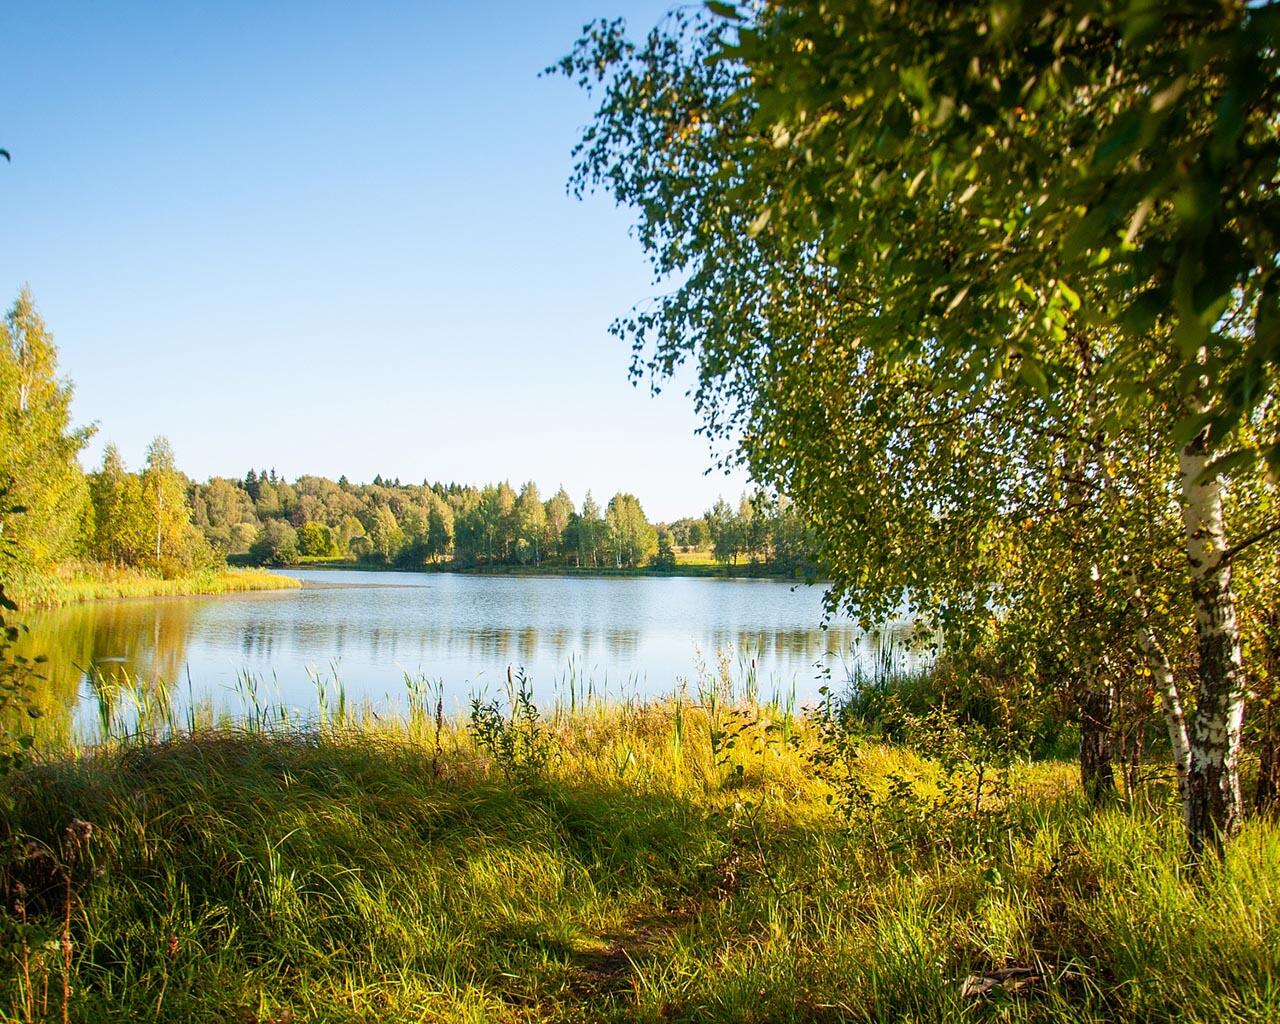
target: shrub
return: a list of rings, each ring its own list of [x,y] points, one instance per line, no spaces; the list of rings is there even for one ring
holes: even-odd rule
[[[271,519],[266,522],[249,550],[250,560],[253,564],[280,566],[296,560],[299,554],[297,533],[289,524],[281,520]]]

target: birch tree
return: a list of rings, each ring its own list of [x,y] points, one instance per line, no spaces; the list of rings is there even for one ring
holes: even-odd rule
[[[192,537],[191,509],[187,502],[187,490],[185,481],[177,468],[173,449],[167,438],[158,435],[148,447],[141,477],[142,493],[150,524],[154,563],[158,566],[171,565],[184,558]]]
[[[649,524],[639,501],[634,495],[620,492],[610,499],[606,509],[604,525],[616,568],[641,566],[657,549],[657,535],[655,529]]]
[[[544,505],[546,520],[545,535],[546,539],[545,548],[549,554],[564,554],[566,547],[565,541],[566,531],[574,512],[573,503],[562,485],[557,491]]]
[[[15,519],[13,560],[15,576],[44,571],[74,550],[82,527],[81,517],[87,501],[87,487],[77,457],[93,433],[91,428],[72,428],[70,406],[73,388],[57,376],[57,348],[29,290],[24,287],[0,324],[0,487],[7,488],[7,502],[26,511]]]
[[[90,551],[94,557],[117,566],[135,566],[144,564],[152,548],[154,534],[143,494],[142,483],[138,476],[127,471],[117,447],[110,443],[105,446],[101,467],[89,477],[89,491],[94,513],[94,527]]]
[[[1221,842],[1237,828],[1241,809],[1238,764],[1244,685],[1231,575],[1233,554],[1253,538],[1229,539],[1220,476],[1256,455],[1280,463],[1275,435],[1233,451],[1269,384],[1280,343],[1275,235],[1276,5],[1167,3],[1154,14],[1125,3],[883,4],[806,2],[767,4],[717,23],[680,11],[638,44],[616,23],[595,23],[559,68],[603,96],[578,152],[577,189],[602,185],[639,212],[638,232],[659,276],[678,275],[682,284],[616,325],[636,345],[636,369],[662,379],[692,354],[700,371],[695,400],[712,434],[742,438],[738,452],[761,477],[805,504],[835,582],[834,592],[870,615],[909,595],[959,635],[976,622],[990,570],[955,583],[986,557],[985,532],[1011,512],[1008,482],[1045,459],[1048,431],[1028,438],[1025,424],[1070,420],[1064,472],[1083,482],[1061,496],[1099,551],[1071,570],[1075,593],[1099,597],[1091,620],[1129,622],[1161,689],[1193,850]],[[1155,463],[1176,468],[1157,494],[1179,501],[1187,608],[1196,621],[1198,676],[1191,721],[1176,686],[1152,567],[1106,556],[1131,483],[1116,476],[1137,428],[1158,442]],[[937,474],[920,478],[915,517],[902,515],[903,484],[862,507],[835,452],[864,443],[848,430],[881,414],[850,395],[856,396],[921,395],[919,409],[872,445],[883,456],[904,444]],[[960,447],[987,445],[982,431],[940,437],[925,424],[989,424],[992,403],[1009,429],[994,476],[977,460],[960,460],[972,481],[941,465]],[[848,547],[870,525],[905,539],[869,593],[878,561]],[[1087,409],[1072,400],[1084,376],[1095,400]],[[900,526],[938,542],[931,552],[903,534]],[[1221,328],[1229,312],[1241,328]]]
[[[514,506],[514,518],[517,542],[517,550],[523,562],[531,561],[536,565],[540,564],[545,545],[547,526],[547,514],[536,484],[532,481],[527,481],[521,489]]]

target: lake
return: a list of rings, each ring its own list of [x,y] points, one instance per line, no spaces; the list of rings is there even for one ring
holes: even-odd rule
[[[842,620],[823,625],[822,589],[779,580],[660,577],[501,576],[316,570],[287,572],[305,582],[302,590],[205,597],[121,600],[73,606],[27,616],[32,633],[24,649],[48,656],[41,700],[51,717],[45,732],[65,731],[73,711],[78,730],[95,721],[87,674],[165,682],[176,703],[206,703],[236,711],[245,703],[245,688],[257,689],[258,699],[308,714],[318,709],[320,679],[332,697],[339,679],[349,705],[391,708],[404,703],[406,673],[439,681],[449,710],[463,708],[473,693],[499,693],[509,666],[527,672],[540,703],[577,700],[589,692],[615,698],[660,696],[684,686],[695,693],[700,671],[717,673],[722,662],[741,687],[754,683],[760,695],[812,701],[828,670],[840,682],[847,672],[876,658],[879,644]]]

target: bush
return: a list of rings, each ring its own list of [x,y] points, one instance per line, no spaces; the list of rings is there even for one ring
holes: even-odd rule
[[[930,749],[934,722],[940,716],[956,727],[1017,754],[1041,757],[1064,753],[1069,747],[1069,727],[1052,699],[1036,688],[1034,679],[1006,669],[994,658],[979,651],[962,666],[945,658],[929,668],[909,673],[881,671],[851,679],[848,692],[839,699],[839,712],[843,720],[862,731],[888,741]]]
[[[507,779],[511,781],[530,782],[543,773],[551,756],[551,739],[544,727],[533,699],[531,684],[522,669],[513,674],[508,668],[506,711],[498,700],[484,701],[479,697],[472,698],[469,725],[469,730],[478,748],[489,754]]]
[[[676,556],[670,532],[665,529],[658,534],[657,545],[657,550],[650,563],[653,568],[664,570],[674,570],[676,566]]]
[[[281,520],[271,519],[265,523],[249,551],[250,560],[253,564],[277,566],[284,565],[297,560],[299,553],[297,532],[287,523]]]
[[[329,557],[336,551],[331,530],[328,526],[317,522],[304,523],[297,532],[297,548],[301,555],[311,557]]]

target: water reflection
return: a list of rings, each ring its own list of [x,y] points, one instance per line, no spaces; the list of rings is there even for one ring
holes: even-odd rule
[[[214,703],[233,707],[245,672],[273,681],[279,701],[303,710],[316,706],[316,692],[307,670],[339,674],[350,700],[380,702],[403,692],[403,673],[420,671],[443,682],[455,708],[463,705],[471,692],[502,679],[508,665],[524,665],[542,699],[549,699],[571,671],[578,683],[628,680],[638,696],[666,693],[693,676],[699,652],[712,667],[722,651],[736,672],[753,665],[762,692],[795,690],[802,701],[816,693],[823,667],[840,674],[874,657],[878,645],[845,622],[822,627],[821,592],[765,580],[520,578],[438,575],[301,572],[309,587],[270,594],[109,602],[60,609],[27,617],[31,631],[21,653],[49,658],[37,696],[45,735],[65,734],[88,675],[178,684],[175,689]]]
[[[176,683],[185,677],[188,642],[196,626],[199,601],[180,599],[161,599],[152,601],[119,601],[81,605],[25,616],[29,631],[18,640],[17,651],[29,658],[44,656],[33,691],[34,703],[41,713],[38,727],[41,738],[63,740],[69,736],[72,709],[83,694],[87,680],[94,677],[109,686],[127,679],[137,684]]]

